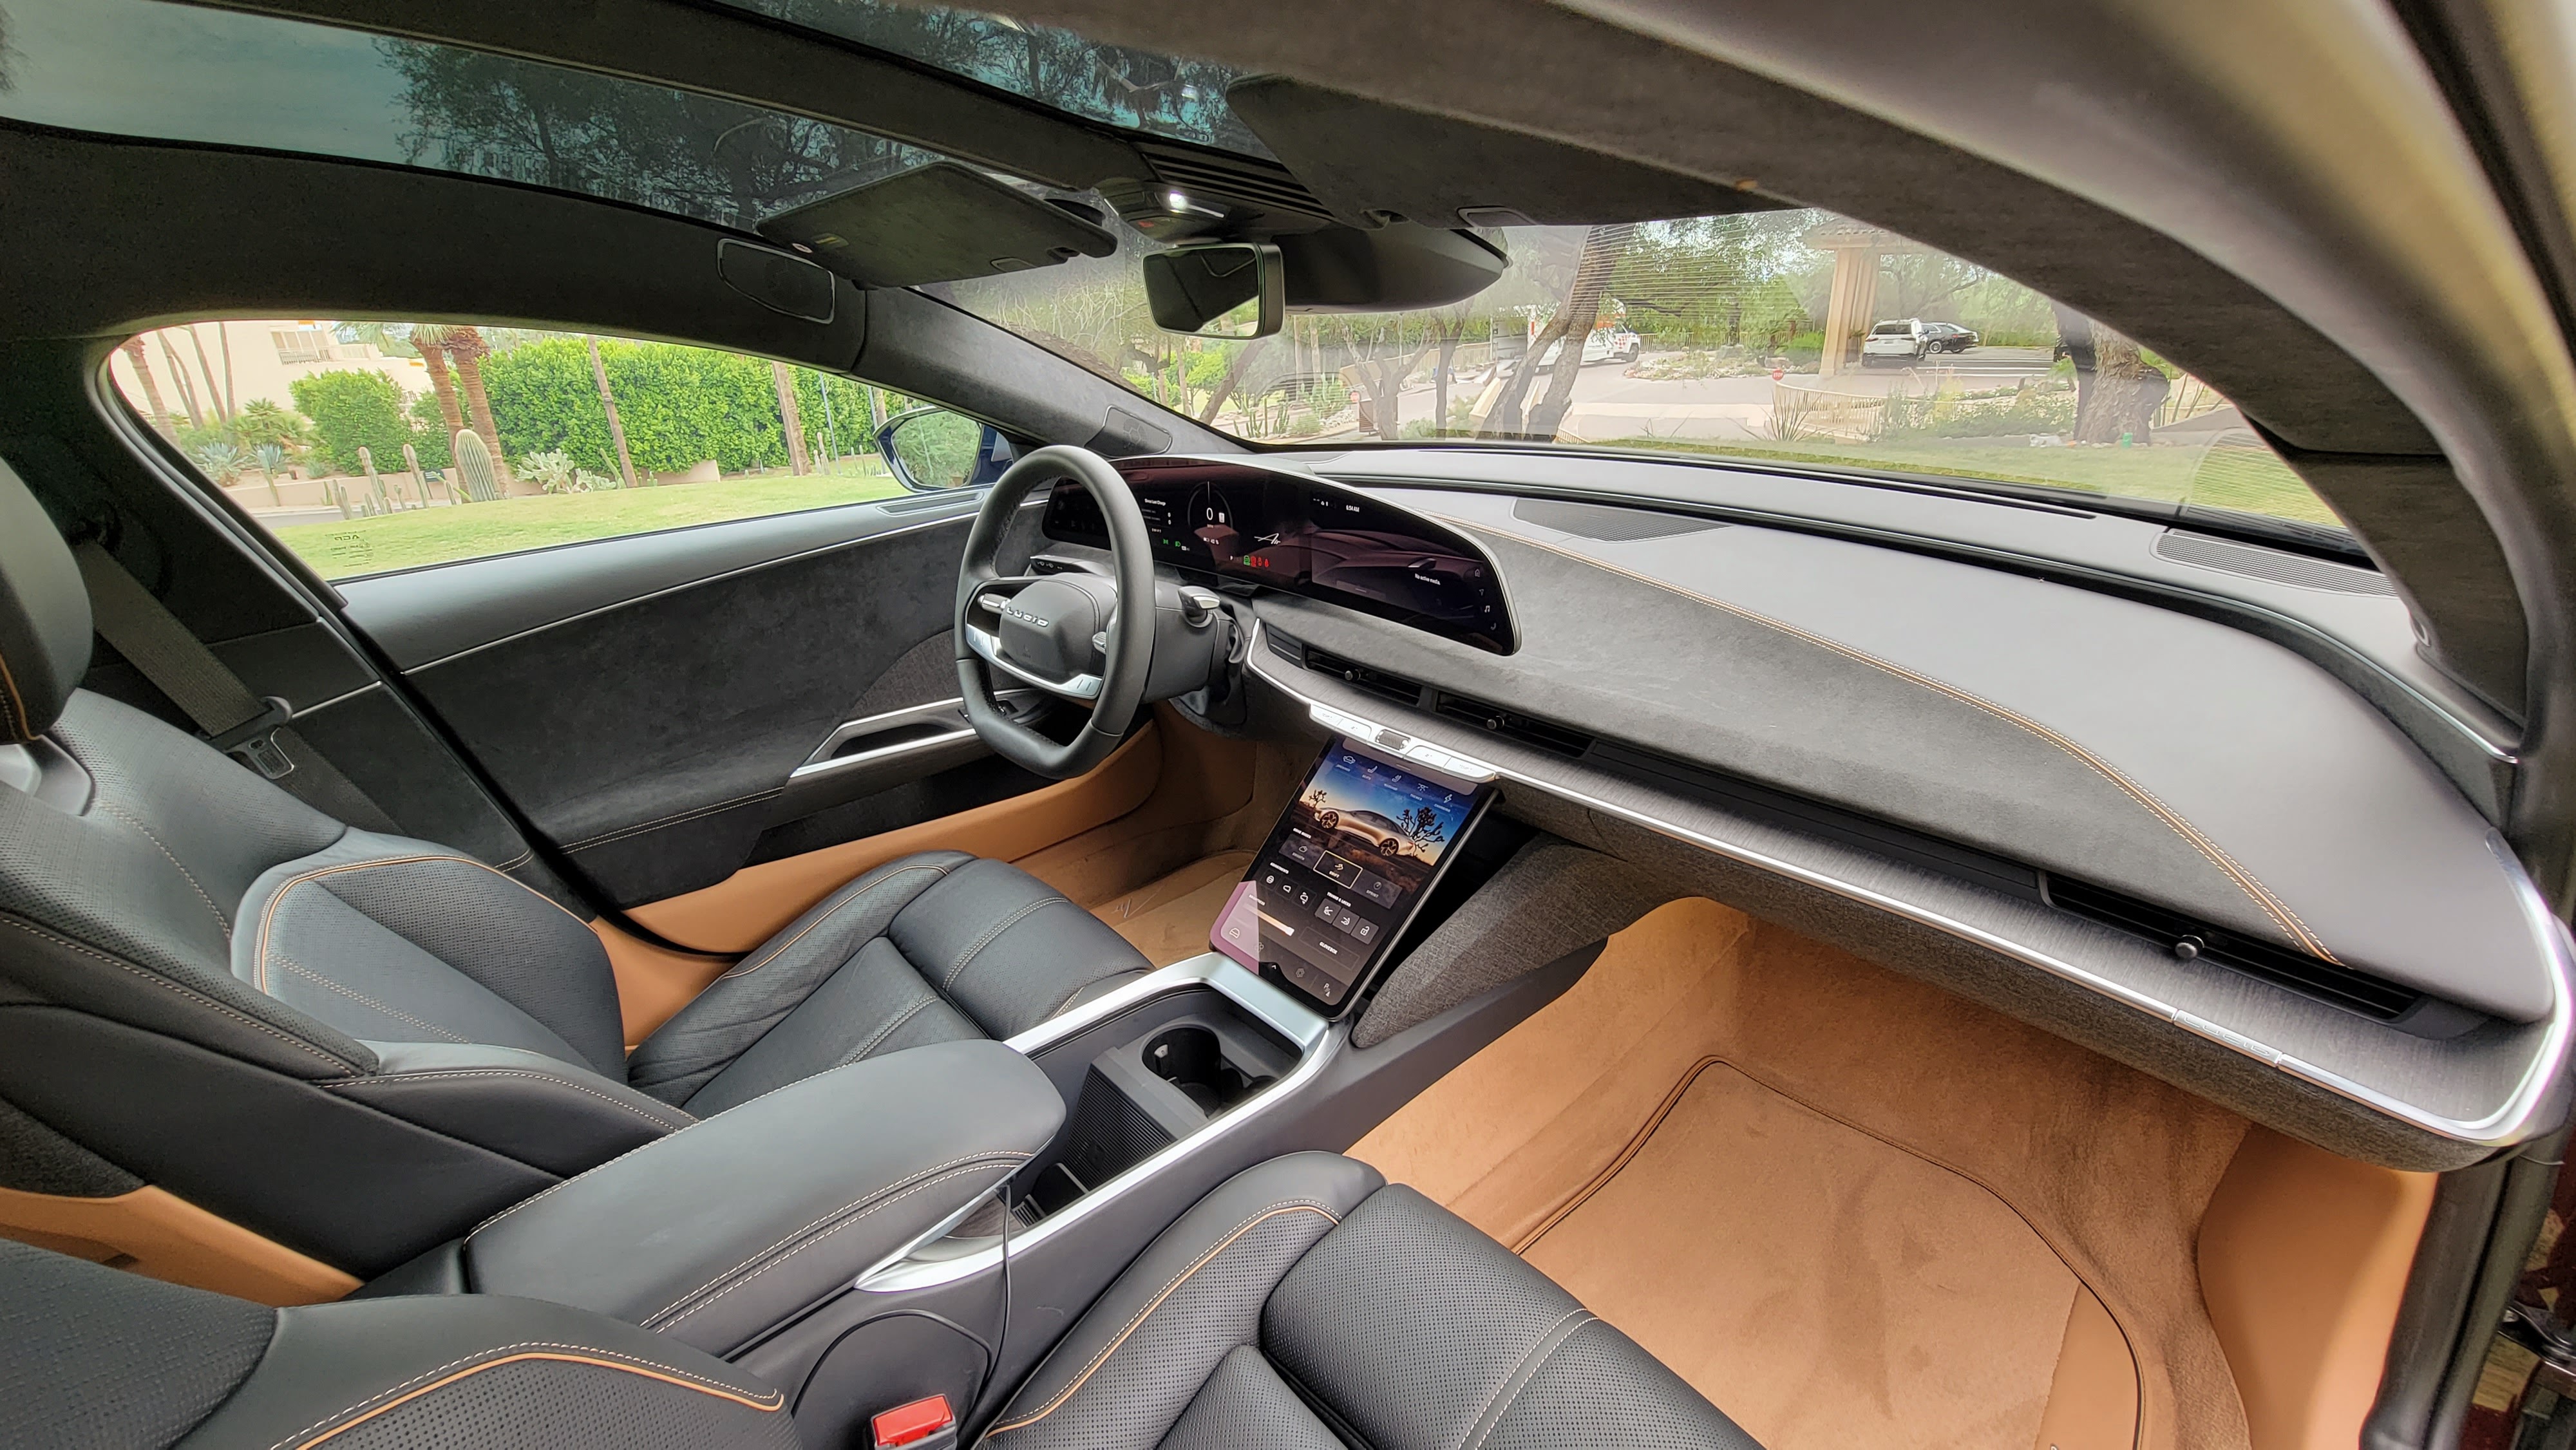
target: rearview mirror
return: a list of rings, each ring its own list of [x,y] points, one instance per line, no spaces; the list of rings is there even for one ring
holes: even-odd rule
[[[914,491],[934,491],[985,486],[996,480],[1017,456],[1009,441],[996,430],[973,419],[942,408],[924,406],[891,418],[875,435],[879,452],[898,481]]]
[[[1277,246],[1253,243],[1213,243],[1177,247],[1142,258],[1144,284],[1154,323],[1162,330],[1234,340],[1257,338],[1277,333],[1285,323],[1285,278]]]

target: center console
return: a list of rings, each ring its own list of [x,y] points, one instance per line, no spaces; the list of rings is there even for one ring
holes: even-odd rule
[[[539,1195],[387,1280],[384,1290],[514,1293],[591,1307],[691,1342],[785,1388],[808,1444],[862,1443],[864,1419],[891,1406],[944,1395],[970,1430],[1157,1234],[1234,1173],[1286,1152],[1345,1149],[1404,1102],[1569,986],[1598,951],[1502,903],[1549,900],[1561,857],[1589,855],[1499,817],[1480,826],[1491,792],[1466,761],[1409,753],[1402,736],[1334,737],[1214,927],[1212,950],[1127,982],[1010,1040],[919,1047],[822,1074],[657,1141]],[[1442,975],[1456,962],[1523,960],[1393,1028],[1353,1039],[1379,981]]]

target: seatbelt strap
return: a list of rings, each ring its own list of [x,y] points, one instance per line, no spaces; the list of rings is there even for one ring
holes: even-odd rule
[[[291,727],[291,706],[280,697],[259,698],[199,639],[93,539],[75,546],[75,555],[91,602],[96,631],[189,717],[212,744],[317,809],[363,829],[399,833],[399,825]]]

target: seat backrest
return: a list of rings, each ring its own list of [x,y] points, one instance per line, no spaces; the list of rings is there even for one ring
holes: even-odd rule
[[[0,1241],[0,1444],[53,1446],[65,1450],[216,1450],[220,1447],[415,1447],[419,1450],[608,1450],[647,1446],[716,1450],[792,1450],[799,1442],[781,1391],[681,1343],[593,1314],[539,1301],[477,1295],[369,1299],[297,1309],[276,1310]]]
[[[201,741],[143,712],[74,687],[90,651],[90,614],[69,549],[22,484],[0,466],[0,1110],[0,1174],[0,1189],[106,1197],[148,1182],[355,1273],[385,1267],[505,1203],[690,1119],[626,1088],[616,983],[601,942],[579,918],[487,865],[434,843],[361,831],[319,812]],[[547,1092],[577,1119],[573,1133],[535,1131],[512,1093]]]

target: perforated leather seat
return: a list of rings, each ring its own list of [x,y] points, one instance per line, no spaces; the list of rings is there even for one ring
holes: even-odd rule
[[[1756,1442],[1684,1381],[1529,1266],[1452,1214],[1345,1157],[1304,1153],[1262,1164],[1216,1189],[1163,1234],[1084,1315],[1010,1400],[979,1443],[1001,1450],[1346,1450],[1546,1450],[1599,1445],[1639,1450],[1760,1450]],[[0,1441],[92,1450],[398,1446],[410,1450],[601,1450],[626,1446],[789,1447],[798,1443],[778,1389],[664,1337],[553,1303],[472,1295],[372,1299],[277,1312],[0,1243]]]
[[[628,1056],[615,983],[602,942],[571,912],[487,865],[432,842],[359,830],[321,813],[191,736],[119,703],[75,688],[90,652],[90,609],[71,555],[23,485],[0,468],[0,1138],[0,1162],[42,1165],[0,1185],[55,1193],[112,1194],[148,1181],[361,1276],[393,1265],[508,1203],[687,1122],[837,1065],[927,1042],[1015,1034],[1150,967],[1097,918],[1011,866],[949,851],[905,857],[855,880],[776,935]]]

